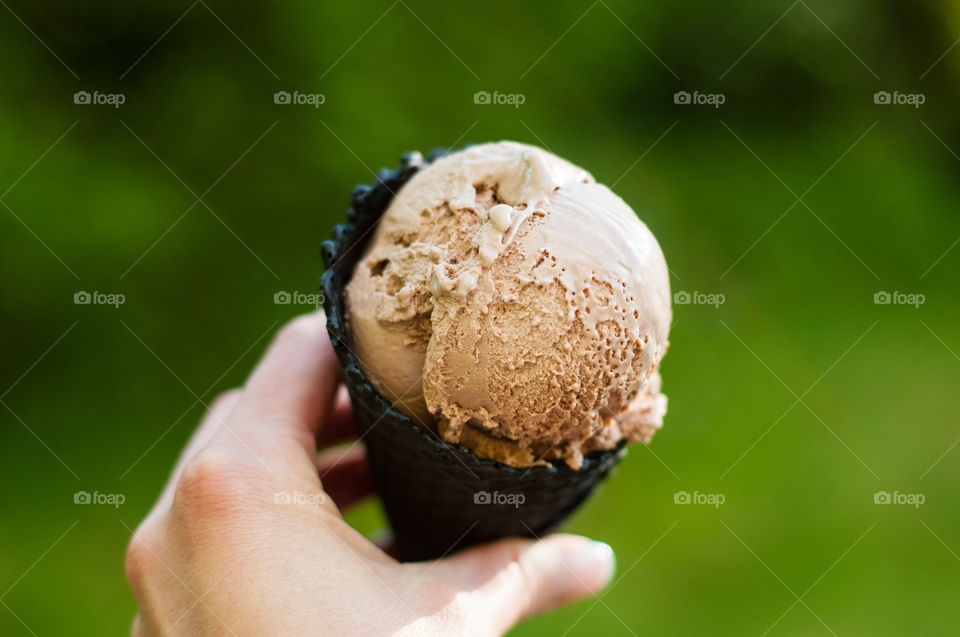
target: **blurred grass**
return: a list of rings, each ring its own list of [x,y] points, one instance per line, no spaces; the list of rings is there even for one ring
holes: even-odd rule
[[[276,8],[197,4],[162,38],[189,3],[10,4],[10,8],[80,77],[79,81],[8,11],[0,11],[0,194],[10,210],[0,209],[0,292],[7,331],[0,381],[0,476],[6,508],[0,523],[0,601],[0,634],[117,634],[125,632],[136,609],[121,574],[124,543],[152,503],[202,409],[183,383],[206,399],[242,382],[275,326],[303,309],[272,304],[276,290],[312,291],[321,271],[317,246],[346,207],[352,186],[408,150],[506,138],[546,145],[615,187],[658,236],[673,272],[673,290],[725,294],[722,307],[679,306],[663,373],[671,411],[649,450],[635,446],[619,472],[568,526],[614,545],[622,578],[603,596],[525,623],[515,634],[762,634],[782,616],[768,634],[942,634],[958,622],[952,591],[960,571],[960,515],[955,506],[960,332],[956,283],[960,261],[958,203],[957,48],[931,67],[960,34],[957,8],[948,2],[798,3],[719,82],[718,78],[792,5],[743,0],[721,6],[493,2],[469,13],[438,3],[320,5],[302,2]],[[928,102],[920,109],[874,106],[871,94],[880,89],[925,93]],[[721,109],[675,106],[671,94],[680,89],[725,93]],[[119,109],[72,104],[74,91],[124,92],[128,101]],[[72,304],[77,290],[122,292],[128,300],[120,309]],[[121,509],[72,505],[78,489],[125,493]],[[275,90],[325,93],[320,109],[273,105]],[[477,90],[525,93],[522,108],[474,105]],[[921,508],[873,505],[878,490],[926,494]],[[921,308],[873,305],[878,290],[923,293]],[[721,508],[674,505],[679,490],[725,494]],[[380,511],[369,503],[349,517],[364,533],[383,528]]]

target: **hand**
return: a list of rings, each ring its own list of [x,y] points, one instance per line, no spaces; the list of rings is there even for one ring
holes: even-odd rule
[[[372,487],[360,444],[343,450],[316,451],[356,435],[352,414],[339,380],[336,358],[328,339],[322,312],[295,319],[282,330],[243,388],[218,397],[187,446],[157,504],[136,532],[127,550],[126,569],[140,608],[133,627],[133,635],[437,635],[500,635],[521,619],[599,591],[613,574],[613,554],[607,545],[568,535],[554,535],[539,541],[512,539],[466,550],[440,561],[400,564],[348,525],[339,512],[369,494]]]

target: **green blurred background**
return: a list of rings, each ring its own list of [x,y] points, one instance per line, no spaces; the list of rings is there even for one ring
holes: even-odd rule
[[[0,2],[0,292],[4,329],[0,378],[0,635],[124,634],[136,609],[121,569],[126,541],[157,495],[181,446],[214,394],[241,383],[279,323],[308,308],[273,303],[277,291],[313,293],[321,271],[318,244],[342,216],[353,188],[404,152],[506,138],[539,144],[585,167],[629,202],[659,238],[671,268],[673,292],[724,295],[721,305],[678,304],[663,374],[671,411],[650,448],[634,447],[616,476],[568,525],[611,544],[619,557],[619,579],[605,594],[520,625],[516,635],[861,635],[952,634],[960,620],[960,510],[956,503],[960,466],[960,321],[960,179],[960,6],[946,0],[742,0],[727,3],[487,2],[465,6],[415,0],[240,5],[221,1],[56,3]],[[374,534],[385,522],[373,501],[349,515],[360,530]],[[124,494],[123,506],[75,505],[75,491]],[[74,304],[78,291],[125,295],[121,307]],[[276,91],[324,95],[323,105],[274,104]],[[77,91],[124,95],[122,106],[74,103]],[[677,91],[724,95],[722,106],[674,103]],[[523,105],[476,104],[477,91],[523,95]],[[876,91],[924,96],[922,106],[874,103]],[[922,505],[874,504],[879,492],[923,495]],[[922,305],[874,303],[882,291],[924,295]],[[723,495],[723,505],[675,504],[679,492]]]

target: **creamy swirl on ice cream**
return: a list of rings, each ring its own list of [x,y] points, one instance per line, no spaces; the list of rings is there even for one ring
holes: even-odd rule
[[[671,314],[668,275],[664,257],[653,235],[622,200],[580,168],[538,148],[508,141],[474,146],[441,158],[420,171],[398,192],[382,219],[345,292],[354,349],[372,383],[400,410],[447,441],[471,449],[477,455],[516,466],[562,461],[577,469],[585,452],[614,447],[620,440],[647,442],[661,424],[666,405],[657,368],[666,350]]]

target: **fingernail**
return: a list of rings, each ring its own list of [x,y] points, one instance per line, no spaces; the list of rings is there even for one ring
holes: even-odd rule
[[[563,558],[565,565],[593,590],[600,590],[608,584],[615,571],[616,564],[615,555],[611,547],[603,542],[589,541],[579,545],[574,549],[567,552]]]

